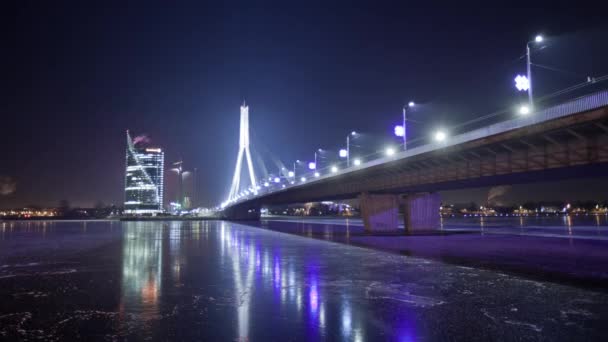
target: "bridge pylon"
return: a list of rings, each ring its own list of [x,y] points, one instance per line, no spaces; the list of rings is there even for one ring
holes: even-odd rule
[[[254,194],[257,194],[257,187],[251,154],[249,147],[250,143],[249,134],[249,108],[244,101],[243,104],[240,108],[240,122],[239,145],[239,149],[235,168],[231,186],[228,198],[228,200],[234,200],[239,193],[240,189],[240,181],[243,165],[242,160],[246,159],[250,180],[250,181]]]

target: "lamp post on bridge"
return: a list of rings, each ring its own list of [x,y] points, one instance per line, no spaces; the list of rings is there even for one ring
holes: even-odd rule
[[[403,143],[403,151],[407,150],[407,123],[406,125],[407,119],[407,110],[408,108],[412,108],[416,105],[415,104],[412,100],[406,105],[404,105],[403,110],[402,120],[402,124],[400,127],[399,125],[395,126],[394,131],[395,135],[399,137],[402,137]]]
[[[346,150],[341,150],[340,153],[340,157],[345,157],[347,161],[347,167],[350,167],[350,140],[351,136],[354,137],[358,134],[357,133],[356,131],[352,131],[351,133],[347,135],[346,140]]]
[[[529,107],[532,111],[534,108],[532,84],[531,59],[531,54],[530,43],[541,43],[544,39],[542,35],[537,35],[533,41],[528,41],[526,45],[526,57],[527,75],[528,87],[527,87],[529,103]]]

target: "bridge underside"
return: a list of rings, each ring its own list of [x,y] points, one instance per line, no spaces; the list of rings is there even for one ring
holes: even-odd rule
[[[403,205],[410,209],[405,209],[407,222],[408,210],[422,215],[422,223],[408,222],[413,229],[436,226],[432,218],[439,215],[439,198],[432,193],[445,190],[579,178],[600,177],[608,175],[608,107],[598,109],[549,121],[459,144],[357,170],[266,195],[247,202],[258,206],[265,205],[310,202],[335,199],[355,198],[361,196],[366,227],[372,230],[383,230],[390,225],[396,227],[394,214],[387,214],[383,222],[365,216],[385,211],[393,213],[395,206]],[[434,208],[426,215],[427,207],[421,204],[406,204],[417,199]],[[390,198],[400,194],[404,199]]]

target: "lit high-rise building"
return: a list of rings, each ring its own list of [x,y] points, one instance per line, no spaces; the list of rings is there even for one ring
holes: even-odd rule
[[[125,187],[125,208],[124,212],[127,214],[157,214],[163,211],[164,171],[164,153],[160,148],[140,147],[139,145],[144,144],[138,138],[132,139],[127,130],[126,168]]]

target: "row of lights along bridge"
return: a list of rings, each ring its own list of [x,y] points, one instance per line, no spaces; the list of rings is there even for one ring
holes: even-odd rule
[[[526,91],[528,95],[528,103],[519,106],[517,113],[521,115],[528,115],[534,111],[534,105],[532,81],[531,58],[531,46],[542,43],[544,40],[543,36],[538,35],[531,41],[527,42],[526,47],[526,75],[518,75],[515,78],[515,86],[518,91]],[[262,183],[265,188],[274,188],[278,186],[280,190],[288,185],[294,185],[298,183],[297,166],[302,163],[299,159],[292,164],[294,169],[287,171],[286,177],[270,177]],[[402,120],[401,124],[394,127],[394,134],[402,139],[403,151],[407,150],[407,124],[408,120],[407,116],[408,112],[416,107],[415,101],[411,101],[403,108],[402,115]],[[351,166],[351,140],[355,138],[359,135],[356,131],[353,131],[346,136],[346,147],[339,150],[339,157],[346,159],[346,166],[347,168],[360,166],[363,162],[361,158],[353,157]],[[318,149],[314,154],[314,161],[308,162],[308,169],[314,172],[308,175],[315,178],[322,176],[318,167],[318,159],[324,150]],[[436,143],[443,143],[447,141],[448,137],[447,131],[443,129],[438,129],[433,133],[432,138]],[[259,185],[254,188],[252,187],[238,194],[234,200],[238,200],[258,193],[263,188]],[[384,156],[389,157],[395,155],[396,151],[395,147],[387,147],[384,151]],[[334,164],[329,167],[328,173],[333,174],[339,172],[339,167]],[[308,180],[306,175],[299,177],[299,183],[304,183]],[[282,172],[286,171],[284,167]]]

